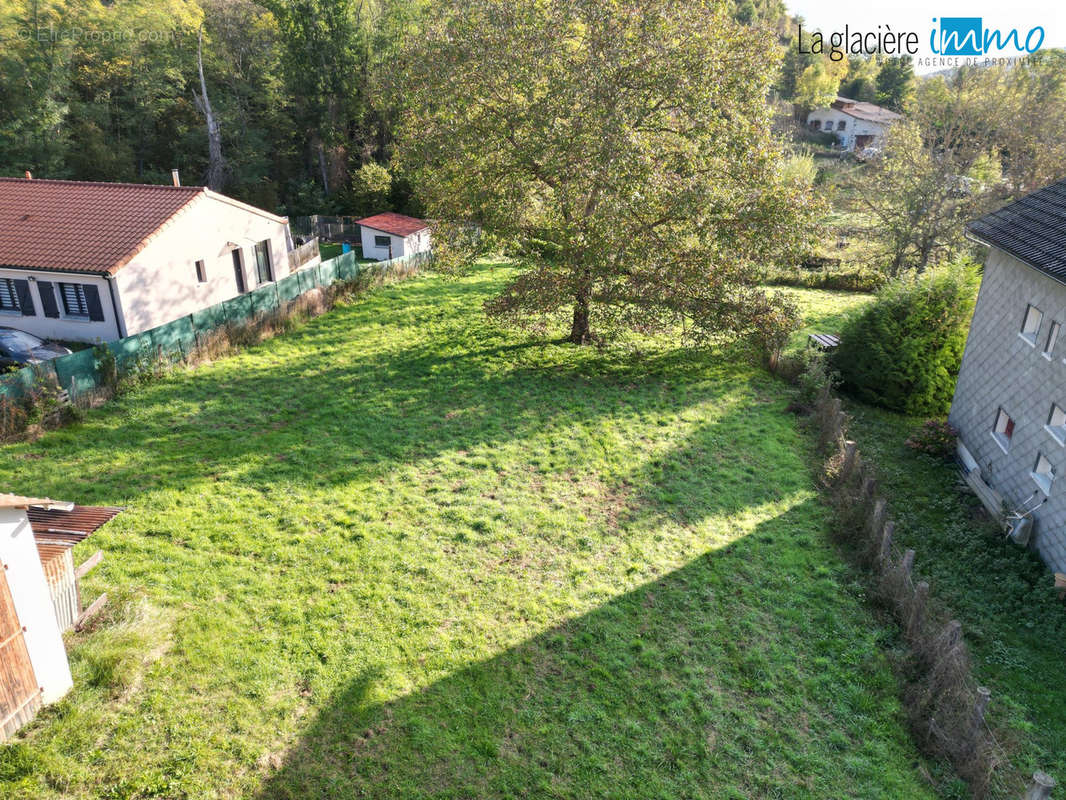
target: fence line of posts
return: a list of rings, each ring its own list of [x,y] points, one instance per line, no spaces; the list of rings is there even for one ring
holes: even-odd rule
[[[848,419],[839,400],[827,387],[819,394],[814,410],[819,446],[826,458],[826,485],[837,512],[838,533],[869,575],[877,598],[891,611],[901,630],[908,651],[910,680],[903,699],[915,738],[923,749],[937,757],[946,758],[970,787],[975,797],[1002,796],[1017,791],[999,783],[997,769],[1007,758],[986,720],[992,697],[990,689],[977,685],[972,673],[970,656],[959,620],[942,618],[930,604],[931,585],[915,575],[915,550],[899,548],[894,540],[896,528],[869,463],[863,460],[855,442],[846,439]],[[1024,796],[1025,800],[1048,800],[1056,783],[1048,774],[1036,771]]]

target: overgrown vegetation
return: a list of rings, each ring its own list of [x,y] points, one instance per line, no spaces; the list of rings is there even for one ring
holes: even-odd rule
[[[1044,770],[1060,780],[1066,773],[1066,688],[1052,677],[1060,674],[1065,653],[1066,610],[1054,593],[1052,576],[1036,554],[1011,544],[985,513],[977,498],[959,482],[956,467],[936,455],[919,454],[905,445],[920,420],[849,401],[845,409],[853,417],[848,433],[876,466],[876,477],[891,506],[891,517],[897,522],[894,537],[898,547],[914,549],[921,574],[935,589],[935,595],[962,623],[977,681],[993,691],[989,713],[1004,746],[1012,752],[1012,762],[1004,767],[1023,783],[1036,770]]]
[[[845,323],[841,331],[841,343],[832,356],[834,367],[839,371],[845,389],[865,401],[913,414],[945,414],[950,406],[976,297],[978,278],[974,266],[962,263],[933,270],[921,275],[910,275],[895,279],[878,291],[875,301],[867,305]]]
[[[108,554],[84,585],[86,601],[107,590],[112,610],[90,630],[70,639],[76,689],[0,750],[0,793],[7,797],[294,797],[515,796],[525,792],[571,796],[931,798],[923,764],[904,732],[896,684],[882,651],[895,637],[865,609],[862,589],[825,541],[829,513],[813,486],[808,440],[785,409],[792,393],[757,368],[720,352],[682,353],[648,339],[639,353],[543,344],[489,324],[477,309],[513,275],[499,266],[453,282],[424,277],[376,292],[247,350],[137,386],[74,426],[0,449],[0,485],[83,502],[124,505],[126,511],[82,546]]]

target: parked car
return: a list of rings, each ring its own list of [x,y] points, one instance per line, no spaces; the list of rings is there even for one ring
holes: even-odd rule
[[[45,361],[73,352],[59,343],[46,341],[23,331],[7,327],[0,327],[0,372]]]

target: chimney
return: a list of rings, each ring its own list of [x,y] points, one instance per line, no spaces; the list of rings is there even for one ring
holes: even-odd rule
[[[27,170],[25,172],[25,177],[27,180],[31,180],[33,176],[32,175],[31,171]]]
[[[172,177],[173,185],[177,187],[181,185],[180,183],[179,170],[177,169],[172,169]]]

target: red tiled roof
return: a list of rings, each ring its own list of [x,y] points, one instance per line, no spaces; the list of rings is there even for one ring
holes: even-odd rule
[[[26,512],[35,538],[73,545],[81,541],[97,530],[121,512],[122,508],[82,506],[75,505],[71,511],[63,511],[56,509],[47,510],[43,508],[31,506]]]
[[[361,225],[398,236],[404,237],[429,227],[425,221],[416,218],[392,212],[384,212],[356,221]]]
[[[92,273],[111,273],[130,260],[167,221],[205,191],[204,187],[48,180],[0,177],[0,265]]]

